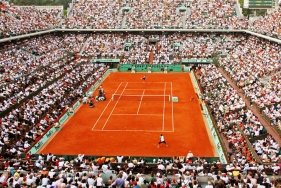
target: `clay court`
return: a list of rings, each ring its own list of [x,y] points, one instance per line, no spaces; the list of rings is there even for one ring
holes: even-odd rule
[[[95,108],[91,108],[87,105],[82,105],[79,109],[53,138],[41,149],[40,153],[51,153],[65,155],[74,155],[81,154],[97,156],[114,156],[118,155],[129,156],[162,156],[160,157],[184,156],[191,150],[195,156],[206,157],[212,157],[216,156],[212,141],[209,137],[205,126],[201,112],[200,105],[193,87],[190,77],[188,73],[174,73],[164,74],[160,73],[150,74],[146,74],[146,81],[141,79],[144,74],[118,73],[111,73],[102,84],[107,96],[107,100],[102,102],[95,102]],[[164,135],[167,142],[168,146],[163,145],[157,148],[160,134]],[[172,102],[172,96],[178,97],[179,102]]]

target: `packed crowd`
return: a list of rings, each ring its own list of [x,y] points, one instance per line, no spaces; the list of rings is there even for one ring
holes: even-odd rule
[[[4,38],[17,35],[29,33],[53,28],[58,27],[63,15],[62,9],[40,9],[31,6],[25,7],[14,6],[6,1],[2,0],[0,2],[0,38]]]
[[[259,33],[265,34],[267,35],[276,37],[281,39],[281,6],[280,8],[275,10],[274,12],[259,19],[249,24],[249,29]]]
[[[65,21],[64,25],[68,28],[86,28],[103,29],[116,28],[120,28],[122,19],[122,13],[121,9],[122,5],[122,0],[114,1],[116,0],[106,0],[102,1],[96,0],[91,1],[85,0],[74,0],[73,3],[73,8],[70,16],[67,16],[69,17],[65,19]]]
[[[188,17],[186,22],[187,26],[187,28],[201,28],[206,29],[210,28],[233,29],[240,29],[247,28],[247,20],[243,18],[238,18],[236,15],[235,8],[235,4],[238,2],[231,0],[212,0],[210,1],[191,1],[190,8],[191,13],[190,17]]]
[[[74,54],[80,53],[87,58],[120,58],[122,63],[142,63],[169,64],[181,62],[184,58],[209,58],[216,54],[224,54],[219,61],[224,68],[252,100],[260,106],[273,122],[280,122],[280,92],[276,88],[280,87],[280,45],[256,38],[239,35],[217,34],[181,34],[159,35],[107,34],[67,34],[63,35],[46,35],[22,40],[17,42],[4,45],[0,52],[1,89],[0,103],[2,112],[12,106],[18,101],[27,98],[19,107],[10,111],[0,122],[1,128],[0,141],[1,157],[10,158],[16,158],[25,152],[51,127],[56,125],[57,120],[67,108],[77,100],[82,98],[85,90],[96,80],[102,76],[106,68],[105,66],[90,63],[88,59],[81,59],[71,60]],[[204,100],[208,103],[217,122],[220,131],[225,137],[228,142],[233,163],[223,169],[228,178],[222,173],[213,173],[205,169],[203,161],[194,161],[195,167],[183,161],[178,164],[173,161],[159,161],[164,165],[156,169],[162,176],[167,169],[178,170],[177,181],[173,184],[185,187],[198,186],[198,181],[189,181],[185,176],[186,172],[197,175],[207,175],[213,177],[214,183],[235,184],[241,184],[256,185],[258,177],[262,176],[263,165],[255,165],[255,157],[250,148],[251,147],[262,162],[274,162],[270,168],[275,173],[280,172],[280,147],[276,142],[267,132],[256,116],[246,108],[242,99],[221,74],[214,65],[200,67],[198,71],[200,82],[204,90]],[[68,185],[73,187],[86,186],[88,180],[94,185],[100,175],[99,171],[93,174],[88,171],[100,169],[105,170],[104,175],[107,167],[97,166],[94,161],[86,160],[82,155],[73,161],[66,161],[56,157],[39,158],[32,162],[28,159],[23,161],[8,161],[2,164],[9,173],[1,176],[0,181],[15,187],[19,185],[34,186],[48,187],[59,185],[64,186]],[[237,168],[239,172],[245,172],[249,169],[259,170],[258,174],[249,174],[241,179],[232,178],[232,170]],[[131,161],[125,169],[127,174],[144,161],[138,161],[137,164]],[[103,185],[114,186],[119,176],[120,168],[116,168],[117,173],[112,176],[111,182]],[[138,185],[157,186],[157,180],[160,176],[156,174],[156,183],[150,181],[146,184],[141,181]],[[124,181],[129,186],[135,186],[134,180],[125,177]],[[42,89],[37,95],[27,99],[30,94],[42,87]],[[158,181],[164,186],[169,180],[163,179]],[[265,177],[260,183],[272,184]],[[246,142],[249,138],[251,145]],[[36,168],[30,170],[31,165]],[[101,177],[98,181],[105,181]],[[84,169],[86,174],[82,174]]]
[[[237,2],[234,0],[220,0],[202,1],[196,0],[192,1],[172,0],[156,0],[148,1],[144,0],[140,1],[128,0],[127,1],[121,0],[116,1],[110,0],[101,1],[73,0],[70,13],[67,18],[63,19],[62,10],[58,8],[53,8],[43,9],[31,6],[24,7],[14,6],[6,1],[0,0],[0,38],[2,38],[59,27],[68,28],[82,28],[105,29],[118,29],[122,28],[133,29],[173,28],[180,28],[187,29],[198,28],[207,29],[216,28],[225,29],[243,29],[248,28],[256,32],[280,38],[280,22],[280,8],[263,18],[259,19],[248,25],[248,20],[243,18],[239,18],[236,14],[235,6]]]
[[[203,187],[203,185],[209,188],[214,187],[224,187],[228,186],[233,187],[280,187],[281,179],[270,177],[280,173],[280,166],[276,165],[266,165],[246,163],[243,164],[236,161],[228,165],[223,165],[219,162],[213,162],[209,163],[204,159],[189,157],[189,154],[185,157],[165,159],[157,158],[155,163],[149,163],[144,159],[137,159],[120,156],[108,158],[103,157],[94,159],[88,157],[81,154],[74,158],[70,159],[66,159],[49,153],[48,155],[27,156],[26,159],[17,159],[1,162],[1,169],[3,173],[0,179],[1,186],[4,187],[61,187],[81,188],[88,187],[132,187],[137,188],[142,187],[146,188],[167,187],[180,187],[184,188],[191,187]],[[207,177],[207,181],[200,180],[200,177]]]
[[[248,109],[246,109],[244,101],[238,94],[236,90],[230,86],[230,85],[214,65],[208,65],[210,66],[205,66],[200,69],[200,82],[204,90],[204,99],[211,109],[212,113],[216,119],[220,131],[227,139],[232,153],[235,160],[245,160],[249,161],[253,160],[252,154],[247,145],[246,139],[250,139],[257,154],[263,162],[277,162],[280,158],[281,149],[277,142],[269,135],[267,135],[265,128],[254,114]],[[260,137],[262,136],[267,138]]]
[[[25,152],[36,140],[44,134],[46,130],[54,125],[59,117],[69,105],[81,98],[86,89],[97,79],[102,75],[105,69],[104,65],[96,66],[86,60],[76,59],[75,54],[81,51],[84,42],[85,35],[77,35],[67,34],[62,36],[52,35],[46,35],[4,45],[0,56],[1,78],[1,95],[0,100],[1,108],[1,112],[8,111],[1,119],[0,123],[1,127],[0,142],[0,146],[1,156],[10,157],[18,156]],[[15,108],[15,105],[20,105]],[[13,108],[8,110],[11,106]]]
[[[98,66],[91,63],[79,62],[80,60],[71,63],[60,70],[63,74],[60,79],[59,79],[43,89],[39,94],[29,99],[19,107],[13,110],[1,120],[1,154],[7,157],[12,157],[19,156],[25,152],[36,140],[44,134],[46,130],[54,125],[65,109],[77,100],[82,98],[85,91],[89,86],[91,84],[102,75],[105,69],[104,65]]]
[[[187,34],[155,35],[144,35],[122,34],[106,34],[102,35],[98,34],[93,34],[90,38],[83,52],[84,55],[91,56],[95,58],[120,58],[122,63],[128,63],[141,64],[145,63],[156,64],[171,64],[180,63],[183,59],[190,58],[210,58],[217,53],[225,53],[239,43],[241,36],[209,34],[202,35],[196,34],[191,35]]]
[[[280,101],[272,104],[265,104],[263,111],[271,120],[274,125],[277,125],[281,130],[281,106]],[[281,77],[280,72],[274,75],[269,78],[268,82],[264,82],[266,83],[261,87],[267,92],[265,93],[269,93],[269,90],[277,90],[275,89],[280,90],[281,81]],[[280,97],[280,94],[279,95]]]
[[[29,40],[23,40],[17,44],[4,46],[4,48],[0,56],[1,81],[0,96],[0,111],[4,111],[22,100],[54,79],[58,77],[65,72],[62,71],[67,64],[69,59],[74,57],[69,56],[69,52],[78,53],[83,45],[83,37],[80,36],[66,35],[62,37],[49,35],[48,36],[33,38]]]
[[[280,105],[278,105],[281,100],[280,85],[280,81],[278,75],[271,78],[269,82],[267,83],[263,81],[265,78],[275,73],[280,71],[281,66],[280,62],[281,58],[281,46],[275,43],[253,37],[250,37],[246,40],[244,40],[232,50],[228,53],[227,57],[221,58],[220,63],[224,68],[237,83],[238,86],[242,88],[248,98],[249,97],[252,102],[255,103],[263,110],[265,109],[265,114],[270,110],[275,112],[270,115],[272,121],[276,126],[280,117]]]
[[[10,82],[6,82],[6,84],[1,86],[0,105],[1,106],[0,111],[4,111],[13,105],[19,102],[38,90],[39,88],[43,87],[48,83],[54,79],[62,75],[64,71],[60,71],[67,65],[65,64],[69,63],[70,58],[64,58],[66,59],[55,61],[57,62],[50,62],[47,64],[38,66],[35,71],[30,74],[25,75],[25,74],[21,75],[15,79],[16,80]]]
[[[195,1],[187,2],[180,0],[168,0],[136,1],[132,0],[126,1],[96,1],[76,0],[74,2],[72,14],[65,20],[65,26],[69,28],[98,28],[96,29],[105,28],[129,28],[138,29],[169,28],[217,28],[232,29],[247,28],[247,21],[243,19],[239,19],[236,15],[235,8],[236,1],[230,0],[224,1],[220,0],[204,1]]]
[[[148,29],[157,28],[177,28],[181,26],[182,22],[180,15],[180,11],[176,9],[181,5],[182,1],[180,0],[160,0],[162,1],[156,0],[147,1],[143,0],[145,1],[131,1],[128,5],[131,9],[132,10],[127,13],[126,26],[128,28],[150,28]]]
[[[66,56],[67,52],[78,53],[82,48],[85,42],[83,55],[95,58],[114,58],[121,59],[121,63],[130,63],[141,64],[145,63],[164,64],[169,64],[180,63],[182,60],[190,58],[212,58],[214,54],[224,54],[227,56],[220,59],[220,63],[244,91],[247,96],[263,110],[265,114],[269,116],[275,125],[280,124],[280,95],[279,90],[271,90],[279,87],[279,74],[275,75],[266,85],[261,79],[279,70],[280,70],[280,45],[253,37],[249,37],[238,35],[228,35],[208,34],[200,35],[196,34],[146,35],[120,34],[81,34],[77,35],[69,34],[63,37],[50,35],[42,37],[38,37],[21,42],[21,48],[17,50],[15,46],[9,46],[3,52],[0,57],[1,62],[2,80],[8,82],[13,81],[22,82],[21,75],[29,74],[39,67],[38,61],[41,62],[40,66],[46,66],[51,62],[53,62]],[[1,100],[7,104],[2,104],[1,110],[5,109],[18,100],[17,98],[6,101],[8,94],[19,90],[14,91],[11,87],[15,89],[14,82],[10,85],[6,84],[8,89],[2,88]],[[27,81],[34,77],[23,77],[29,84],[33,83]],[[30,89],[27,84],[25,88]],[[254,50],[251,46],[255,46]]]
[[[52,52],[56,50],[62,50],[67,51],[71,53],[79,53],[86,39],[87,35],[85,34],[66,34],[62,35],[49,35],[39,36],[35,38],[25,40],[20,44],[21,48],[28,52],[37,56],[40,56],[40,58],[44,58],[44,54]]]

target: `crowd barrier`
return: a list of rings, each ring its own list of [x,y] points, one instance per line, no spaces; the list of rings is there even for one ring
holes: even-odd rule
[[[207,127],[206,127],[208,131],[209,135],[212,140],[213,141],[216,152],[221,162],[221,163],[225,164],[228,163],[226,155],[226,152],[225,152],[218,134],[216,129],[213,123],[210,115],[206,105],[204,104],[206,103],[202,103],[202,110],[203,118],[205,119]],[[193,72],[190,73],[191,77],[192,83],[198,96],[200,96],[202,95],[199,87],[197,81]]]

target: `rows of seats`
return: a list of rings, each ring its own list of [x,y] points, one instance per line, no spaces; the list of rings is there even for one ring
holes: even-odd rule
[[[122,28],[133,29],[173,28],[194,29],[192,28],[213,29],[244,29],[248,28],[259,33],[265,34],[276,37],[280,37],[280,9],[262,18],[248,24],[248,20],[237,17],[235,10],[236,1],[232,0],[220,0],[202,1],[196,0],[192,1],[172,0],[151,1],[143,0],[142,1],[130,0],[125,1],[121,0],[116,1],[110,0],[103,1],[73,0],[70,14],[64,19],[62,16],[62,10],[57,8],[40,9],[32,6],[26,7],[13,6],[6,1],[0,0],[0,38],[4,38],[12,36],[60,27],[67,28],[83,28],[106,29],[118,29]]]
[[[0,110],[4,111],[39,89],[55,78],[59,77],[63,73],[63,69],[67,64],[66,60],[69,52],[78,53],[81,48],[81,39],[83,42],[83,38],[79,39],[79,35],[74,37],[73,35],[66,35],[63,37],[50,35],[46,36],[33,38],[29,40],[27,39],[17,43],[18,44],[4,46],[4,48],[0,56],[1,70],[1,78],[0,99]]]
[[[211,28],[234,29],[242,29],[247,27],[247,22],[245,19],[241,18],[241,19],[236,16],[235,7],[235,5],[236,1],[230,0],[219,0],[203,1],[198,0],[194,1],[191,1],[190,7],[191,11],[191,15],[187,19],[187,28],[202,28],[206,29]]]
[[[273,12],[265,16],[254,21],[250,23],[249,28],[250,30],[267,35],[275,37],[281,39],[281,8],[277,9]]]
[[[180,12],[176,10],[181,4],[182,0],[160,0],[162,1],[155,0],[147,1],[145,0],[141,1],[131,0],[127,5],[132,9],[128,13],[124,13],[126,14],[126,28],[150,28],[148,29],[155,28],[177,28],[182,27]]]
[[[52,127],[57,120],[67,107],[73,104],[74,102],[82,97],[85,90],[92,83],[104,73],[104,66],[96,67],[91,63],[84,63],[78,66],[79,61],[72,63],[65,68],[62,78],[45,88],[37,95],[31,98],[19,107],[11,111],[9,114],[2,118],[1,141],[1,155],[8,157],[18,156],[22,154],[39,138],[43,135],[48,128]]]
[[[71,14],[68,18],[65,19],[64,25],[68,28],[86,28],[105,29],[109,29],[120,28],[121,22],[121,16],[117,16],[123,12],[120,10],[122,6],[122,0],[106,0],[102,1],[96,0],[91,1],[87,0],[74,0],[73,3],[73,10]]]
[[[242,88],[246,96],[250,98],[250,100],[267,113],[270,109],[275,112],[269,115],[274,125],[279,125],[281,120],[280,111],[280,105],[277,105],[281,102],[280,93],[280,86],[278,78],[278,72],[280,71],[281,65],[280,63],[281,55],[280,51],[281,49],[280,45],[264,40],[253,37],[250,37],[246,40],[244,40],[232,50],[228,53],[227,57],[221,58],[220,63],[224,68],[230,75],[237,84],[238,86]],[[277,74],[276,76],[272,76],[273,74]]]
[[[216,52],[227,53],[226,57],[220,59],[222,65],[225,69],[244,90],[246,95],[252,97],[252,101],[264,108],[265,113],[273,109],[275,113],[270,116],[275,122],[279,122],[280,109],[278,105],[279,90],[275,90],[265,89],[264,95],[258,95],[257,89],[264,87],[264,85],[259,85],[258,79],[277,70],[281,66],[277,65],[280,58],[280,46],[257,38],[238,35],[220,35],[212,34],[200,35],[196,34],[192,35],[187,34],[155,35],[151,36],[126,34],[82,34],[76,35],[72,34],[68,34],[63,36],[47,35],[24,40],[14,45],[10,44],[4,47],[4,52],[1,56],[3,75],[2,80],[5,84],[1,91],[1,111],[4,111],[26,97],[33,92],[44,86],[49,82],[59,77],[68,70],[75,67],[75,64],[68,62],[63,58],[71,51],[76,53],[80,51],[85,43],[82,55],[92,58],[120,58],[122,63],[166,63],[177,63],[186,58],[200,57],[204,58],[211,57]],[[230,109],[223,109],[226,107],[216,104],[220,111],[234,111],[233,116],[237,118],[245,115],[236,112],[235,106],[227,105]],[[261,125],[249,123],[255,128],[244,127],[246,136],[254,135],[259,136],[255,131]],[[269,91],[268,96],[275,95],[276,100],[271,100],[269,104],[265,99],[268,99],[266,91]],[[244,118],[251,122],[255,122],[257,118],[249,116],[253,118]],[[24,62],[19,54],[23,53],[26,60]],[[126,43],[131,43],[132,47],[126,48]],[[277,78],[276,87],[279,87]],[[44,80],[40,78],[49,78]],[[22,71],[25,67],[26,71]],[[8,69],[12,67],[15,69]],[[176,43],[180,44],[175,46]]]
[[[2,187],[14,187],[16,188],[24,186],[29,187],[90,187],[149,187],[153,188],[160,187],[202,187],[206,186],[210,187],[224,187],[228,186],[235,187],[276,187],[280,186],[281,182],[280,178],[274,179],[270,176],[280,173],[280,166],[263,165],[259,165],[248,163],[240,163],[234,162],[227,165],[223,165],[219,162],[209,163],[204,159],[183,157],[180,159],[175,158],[166,160],[161,158],[155,159],[155,163],[151,164],[144,159],[137,159],[120,156],[108,158],[102,157],[94,159],[88,157],[81,154],[72,158],[68,159],[54,155],[50,153],[46,155],[32,156],[27,156],[27,159],[18,159],[2,162],[0,169],[4,171],[0,182]]]
[[[66,34],[62,36],[48,35],[33,38],[29,40],[26,39],[21,41],[9,44],[3,46],[3,53],[1,53],[1,102],[1,111],[10,110],[1,119],[1,134],[0,138],[1,154],[2,157],[19,156],[23,153],[39,138],[44,134],[47,129],[51,127],[57,122],[57,118],[63,113],[65,108],[77,100],[81,98],[86,89],[97,79],[102,75],[105,69],[103,65],[97,66],[91,63],[87,60],[80,59],[72,60],[76,58],[73,54],[80,52],[84,41],[85,36],[79,35]]]
[[[265,101],[267,93],[260,95],[249,93],[245,88],[254,84],[259,84],[262,77],[266,81],[278,87],[278,75],[280,56],[280,46],[262,39],[240,35],[214,34],[181,34],[159,35],[107,34],[66,34],[62,35],[46,35],[32,38],[4,45],[0,56],[1,68],[1,81],[7,89],[1,90],[1,112],[22,99],[27,98],[20,106],[12,110],[0,120],[1,129],[0,139],[1,157],[10,159],[18,157],[28,150],[50,127],[54,126],[63,112],[77,100],[82,98],[86,88],[103,75],[106,68],[104,65],[92,64],[90,60],[100,58],[120,58],[122,63],[151,63],[160,64],[177,63],[186,58],[206,58],[213,57],[214,53],[218,53],[223,56],[219,61],[223,67],[245,92],[248,97],[255,96],[257,101],[252,100],[266,109],[280,112],[277,101],[269,105]],[[217,122],[221,134],[223,134],[229,144],[231,151],[232,164],[223,169],[229,179],[224,175],[201,166],[196,168],[188,166],[187,161],[181,161],[180,165],[171,165],[171,161],[156,171],[160,173],[167,169],[171,169],[182,177],[183,173],[196,173],[213,177],[215,183],[229,184],[233,183],[258,184],[250,181],[256,176],[250,173],[242,182],[237,182],[231,179],[233,175],[232,171],[255,170],[260,173],[264,166],[252,165],[255,161],[246,141],[249,140],[254,151],[262,162],[274,162],[270,169],[278,174],[280,166],[274,164],[280,164],[280,147],[276,142],[266,131],[264,127],[254,114],[245,107],[245,103],[214,65],[200,67],[199,71],[200,81],[205,93],[204,98]],[[29,179],[30,184],[37,186],[48,186],[44,184],[65,184],[86,185],[85,180],[81,181],[84,174],[80,173],[75,180],[64,178],[66,167],[72,175],[85,169],[87,173],[84,178],[88,180],[89,171],[98,168],[92,161],[81,160],[78,164],[79,168],[73,162],[51,157],[52,161],[41,158],[34,162],[26,161],[17,161],[5,164],[5,170],[10,170],[5,183],[11,183],[14,187],[18,184],[25,184],[21,177]],[[57,173],[62,176],[50,175],[26,174],[31,171],[36,170],[41,173],[44,168]],[[195,181],[181,181],[173,183],[186,186],[199,184]],[[27,97],[30,93],[39,89],[39,87],[43,87],[36,96]],[[15,173],[12,169],[19,166],[28,168]],[[81,53],[85,57],[72,60],[74,54]],[[259,184],[266,183],[271,184],[266,178]],[[279,90],[274,90],[274,95],[279,96]],[[260,87],[266,87],[266,85],[256,85]],[[199,165],[206,164],[202,160]],[[273,91],[267,88],[266,92]],[[161,185],[164,181],[159,180]],[[134,169],[127,164],[129,168]]]
[[[84,55],[93,57],[94,58],[120,58],[122,63],[126,63],[141,64],[145,63],[162,64],[171,64],[180,63],[183,59],[192,58],[210,58],[217,53],[224,53],[240,42],[240,36],[230,35],[204,34],[206,35],[195,34],[191,35],[187,34],[155,35],[111,34],[94,34],[91,35],[83,52]]]
[[[266,104],[263,109],[263,111],[267,117],[269,117],[274,125],[277,125],[281,130],[281,123],[280,119],[281,115],[281,106],[280,102],[279,102],[269,105]],[[267,94],[269,91],[270,90],[280,90],[281,81],[281,77],[280,72],[269,77],[267,81],[264,85],[262,85],[263,90],[267,90]]]
[[[4,38],[12,36],[18,35],[45,30],[53,28],[58,27],[62,19],[63,14],[61,9],[56,8],[44,9],[39,9],[35,7],[27,6],[29,7],[24,7],[14,6],[6,1],[2,0],[0,2],[0,38]]]
[[[84,0],[74,2],[72,14],[66,19],[65,26],[69,28],[94,28],[98,29],[103,28],[135,28],[139,29],[166,28],[226,28],[232,29],[245,28],[247,27],[247,20],[236,18],[235,5],[235,1],[230,0],[224,1],[220,0],[204,1],[194,1],[188,2],[180,0],[155,0],[149,1],[145,0],[139,1],[134,0],[122,1],[90,1]]]
[[[253,140],[252,144],[256,152],[263,162],[277,162],[279,158],[280,147],[270,135],[267,136],[265,128],[252,111],[246,108],[243,99],[238,94],[236,90],[230,86],[230,85],[214,65],[205,66],[200,69],[201,74],[200,81],[204,90],[204,99],[211,109],[213,114],[216,119],[220,131],[227,139],[232,153],[235,160],[245,160],[249,161],[253,160],[251,153],[247,147],[245,137]],[[263,134],[266,138],[261,137]]]

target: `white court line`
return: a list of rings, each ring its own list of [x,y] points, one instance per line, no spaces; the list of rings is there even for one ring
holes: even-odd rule
[[[169,131],[155,130],[95,130],[93,131],[102,132],[169,132],[167,133],[171,132],[175,132],[173,131]]]
[[[140,102],[138,107],[137,114],[139,114],[139,112],[143,98],[144,97],[145,89],[144,89],[142,94]]]
[[[132,83],[145,84],[150,84],[153,83],[151,84],[155,83],[159,84],[162,83],[162,84],[166,82],[149,82],[143,81],[145,82],[128,82],[131,84]]]
[[[110,100],[102,112],[99,117],[96,121],[93,127],[92,128],[93,131],[95,127],[99,121],[105,111],[111,102],[113,100]],[[113,95],[115,95],[119,88],[122,84],[124,82],[121,82],[115,91]]]
[[[102,128],[102,131],[104,129],[111,116],[117,105],[120,99],[126,88],[128,84],[128,82],[126,82],[126,84],[124,88],[123,89],[123,90],[117,100],[112,110],[107,119]]]
[[[172,127],[173,133],[175,131],[174,126],[174,114],[173,103],[172,99],[173,95],[173,90],[172,92],[173,88],[172,81],[171,83],[171,99],[170,99],[172,103]]]
[[[164,131],[165,127],[165,109],[166,101],[165,103],[166,99],[165,97],[166,89],[166,83],[165,81],[164,88],[164,99],[163,112],[163,120],[162,127],[162,131]]]
[[[125,96],[138,96],[138,97],[143,95],[127,95],[115,94],[117,95],[121,95],[118,97]],[[163,95],[144,95],[147,96],[158,96],[163,97]],[[165,97],[165,96],[164,95],[164,97]]]
[[[137,91],[142,90],[143,90],[143,88],[139,89],[126,89],[126,91],[129,90],[139,90]],[[151,90],[162,91],[162,89],[144,89],[147,90]]]
[[[162,114],[112,114],[112,116],[162,116]]]

